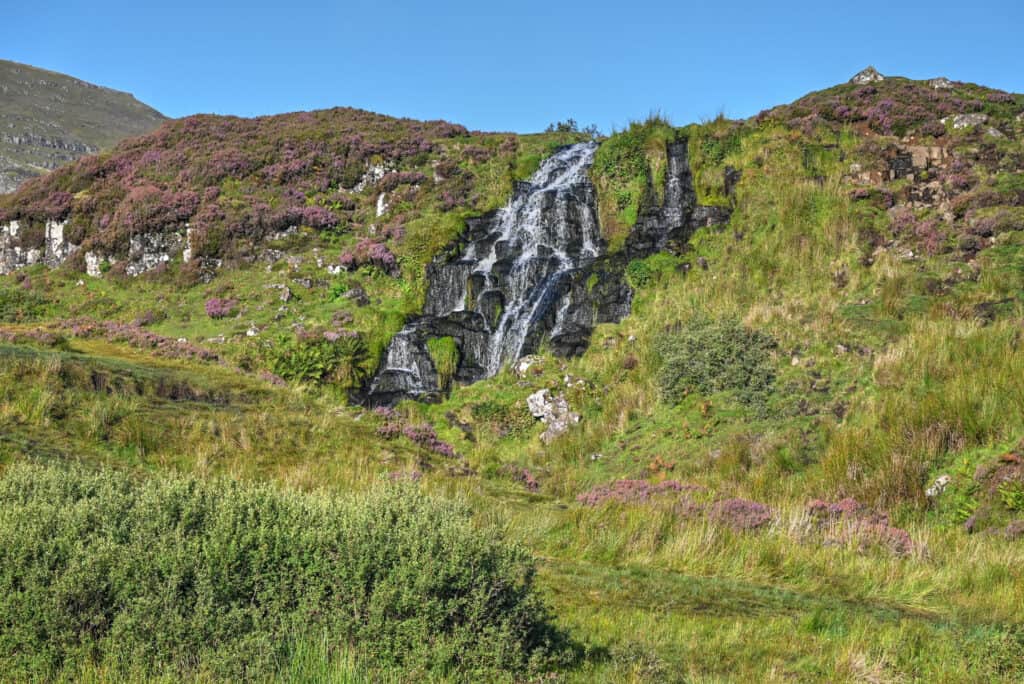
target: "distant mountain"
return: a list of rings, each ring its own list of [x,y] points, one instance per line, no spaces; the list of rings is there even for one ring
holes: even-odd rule
[[[120,140],[152,131],[167,119],[162,114],[137,100],[130,94],[91,84],[69,76],[5,60],[0,60],[0,194],[13,191],[23,180],[39,175],[84,155],[112,147]]]

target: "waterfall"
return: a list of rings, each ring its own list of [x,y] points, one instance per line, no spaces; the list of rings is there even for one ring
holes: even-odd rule
[[[427,337],[439,336],[452,328],[460,341],[461,365],[471,369],[474,379],[493,376],[507,363],[532,350],[543,332],[558,328],[565,310],[569,281],[573,273],[591,264],[604,250],[596,214],[595,192],[587,174],[599,145],[590,141],[562,148],[545,160],[526,183],[519,183],[511,200],[474,230],[477,235],[457,258],[433,263],[428,269],[428,285],[424,316],[408,324],[390,343],[381,368],[370,387],[370,394],[425,394],[437,391],[436,378],[422,344]]]
[[[528,182],[518,182],[507,205],[489,215],[468,220],[463,249],[459,255],[439,257],[427,266],[427,292],[423,314],[406,325],[391,341],[379,369],[363,396],[371,403],[390,403],[405,396],[431,400],[444,394],[427,343],[430,338],[452,337],[459,354],[454,379],[470,383],[497,374],[505,364],[536,350],[545,339],[554,354],[569,356],[584,352],[596,324],[619,321],[629,313],[633,294],[624,276],[629,261],[684,244],[698,227],[728,223],[729,208],[698,205],[688,158],[688,141],[682,137],[666,144],[667,165],[662,203],[643,205],[621,251],[608,255],[597,223],[596,192],[587,175],[599,145],[587,142],[561,148],[541,164]]]

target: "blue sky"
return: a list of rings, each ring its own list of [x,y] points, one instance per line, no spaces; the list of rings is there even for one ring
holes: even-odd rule
[[[608,130],[658,110],[679,125],[724,113],[739,118],[845,80],[870,62],[884,73],[920,78],[942,75],[1018,92],[1024,91],[1024,52],[1021,48],[1024,4],[1021,0],[842,2],[645,2],[641,0],[578,2],[515,0],[508,2],[418,2],[398,1],[314,3],[303,0],[275,3],[194,2],[30,2],[4,0],[0,57],[32,64],[126,91],[172,117],[199,112],[254,115],[346,105],[415,118],[446,118],[476,129],[530,132],[567,117]]]

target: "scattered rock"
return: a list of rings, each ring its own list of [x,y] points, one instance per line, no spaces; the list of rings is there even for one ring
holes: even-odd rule
[[[370,304],[370,300],[367,294],[363,288],[359,286],[355,286],[344,293],[343,297],[353,301],[357,306],[362,307],[366,306]]]
[[[538,366],[542,359],[537,355],[527,355],[517,360],[513,365],[513,371],[516,376],[520,378],[525,378],[529,370],[533,367]]]
[[[939,496],[951,482],[951,476],[945,474],[938,477],[930,487],[925,492],[926,497],[932,498]]]
[[[705,257],[702,256],[697,258],[697,263],[700,268],[705,271],[709,269],[709,263]]]
[[[580,415],[572,412],[566,398],[561,395],[553,396],[549,389],[542,389],[529,396],[526,401],[531,414],[549,426],[541,436],[541,440],[547,444],[568,430],[570,426],[580,421]]]
[[[588,386],[584,379],[573,376],[570,374],[566,374],[563,379],[564,385],[568,388],[584,389]]]
[[[932,79],[928,82],[931,87],[938,90],[946,90],[951,89],[955,86],[952,81],[945,77],[939,77]]]
[[[940,122],[945,123],[952,122],[952,125],[955,130],[960,130],[984,124],[988,122],[988,115],[981,113],[975,112],[973,113],[959,114],[943,118]]]
[[[868,67],[856,74],[850,81],[852,83],[858,85],[863,85],[883,81],[885,77],[872,66],[868,66]]]

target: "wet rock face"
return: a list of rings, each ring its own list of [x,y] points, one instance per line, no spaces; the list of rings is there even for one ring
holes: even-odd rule
[[[454,380],[470,383],[497,374],[505,364],[536,351],[545,339],[556,354],[566,356],[581,354],[588,346],[593,328],[599,323],[617,322],[629,314],[633,294],[623,275],[627,262],[686,242],[697,227],[725,223],[730,216],[727,208],[698,206],[685,140],[669,144],[663,204],[647,201],[621,253],[609,256],[597,222],[596,192],[587,175],[598,145],[586,142],[562,149],[546,161],[528,183],[517,183],[509,205],[494,213],[469,221],[461,243],[427,267],[428,288],[423,315],[409,323],[389,344],[379,370],[367,387],[365,397],[370,404],[386,404],[407,397],[429,400],[440,398],[442,391],[426,342],[432,338],[453,337],[460,354]],[[732,186],[740,179],[734,171]]]

